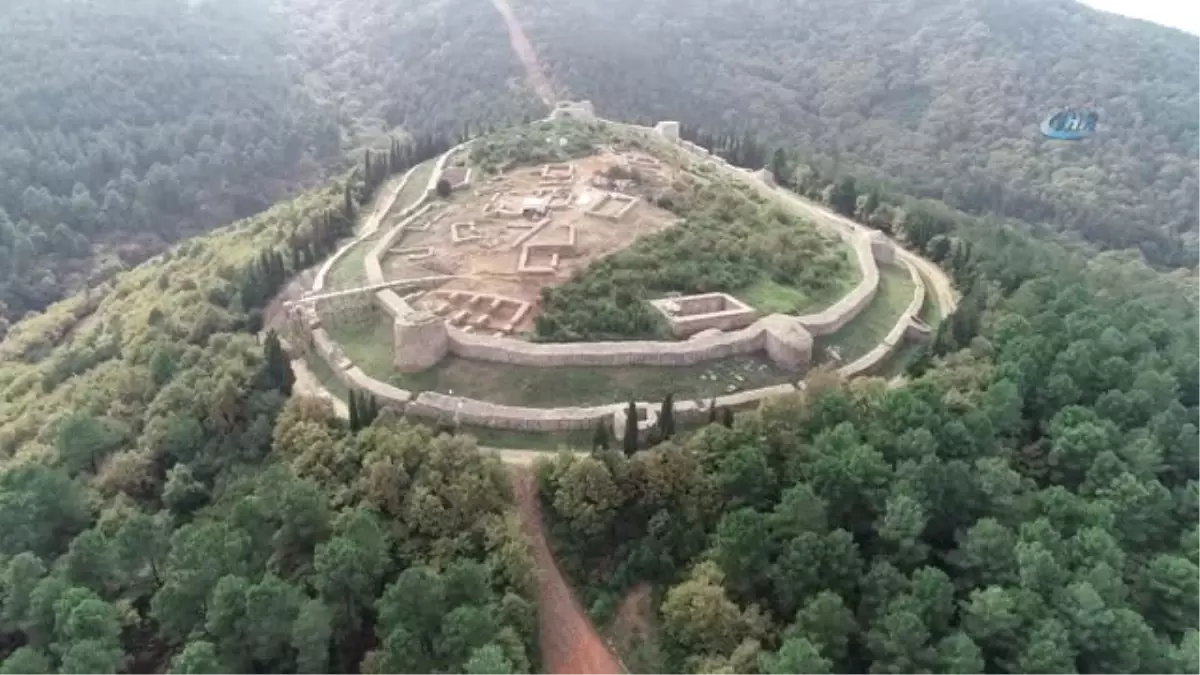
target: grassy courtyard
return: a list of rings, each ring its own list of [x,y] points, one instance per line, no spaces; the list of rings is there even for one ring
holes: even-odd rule
[[[449,356],[429,370],[412,374],[398,373],[392,365],[393,334],[389,322],[379,317],[375,321],[346,322],[329,328],[332,337],[341,344],[348,357],[370,375],[410,391],[434,391],[458,394],[509,405],[544,407],[602,404],[631,399],[656,400],[672,392],[677,399],[706,399],[734,391],[793,381],[795,375],[777,369],[762,355],[740,356],[693,366],[679,367],[632,366],[626,367],[564,367],[542,368],[475,361]]]
[[[914,286],[907,270],[899,265],[880,265],[880,282],[876,295],[868,306],[834,335],[816,338],[814,363],[829,363],[835,349],[840,359],[839,364],[849,363],[868,352],[880,343],[897,322],[912,300]]]

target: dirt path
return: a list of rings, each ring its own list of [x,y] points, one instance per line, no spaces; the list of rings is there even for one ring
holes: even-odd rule
[[[506,25],[512,48],[526,71],[528,83],[543,102],[549,107],[553,107],[558,99],[553,86],[541,66],[534,48],[526,35],[511,6],[507,0],[491,0],[492,4],[501,15]]]
[[[546,541],[536,491],[535,479],[531,470],[514,466],[511,470],[514,491],[524,531],[532,548],[538,573],[539,619],[539,635],[543,661],[542,667],[545,673],[624,673],[623,667],[600,637],[584,613],[558,568]]]

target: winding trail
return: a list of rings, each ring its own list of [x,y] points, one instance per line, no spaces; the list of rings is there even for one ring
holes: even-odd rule
[[[547,107],[553,107],[557,100],[555,89],[541,65],[536,53],[524,30],[516,16],[508,0],[491,0],[492,5],[501,15],[506,25],[512,49],[522,64],[526,72],[526,78],[530,86]]]

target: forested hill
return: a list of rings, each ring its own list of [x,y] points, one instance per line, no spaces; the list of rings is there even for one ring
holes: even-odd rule
[[[533,97],[521,90],[521,71],[508,45],[506,32],[486,0],[440,0],[412,6],[359,0],[331,2],[252,0],[3,0],[0,23],[0,338],[10,324],[87,283],[162,250],[170,242],[260,211],[281,198],[346,167],[347,154],[364,145],[387,142],[384,135],[460,132],[464,125],[511,121],[534,111]]]
[[[132,0],[79,3],[65,0],[8,0],[0,26],[0,305],[11,322],[61,296],[63,288],[96,271],[94,255],[113,250],[134,261],[160,250],[161,243],[264,209],[296,183],[321,178],[320,166],[341,154],[334,109],[319,107],[299,89],[299,75],[284,68],[285,35],[263,1],[189,3],[177,0]]]
[[[833,0],[736,2],[732,0],[515,0],[518,14],[559,86],[592,100],[606,116],[651,119],[676,118],[712,129],[747,129],[849,169],[978,213],[1002,213],[1032,222],[1047,221],[1111,249],[1140,246],[1152,261],[1165,265],[1194,264],[1198,189],[1198,39],[1187,33],[1092,10],[1071,0]],[[1067,105],[1094,106],[1102,115],[1098,137],[1080,144],[1044,141],[1036,125],[1054,107]]]

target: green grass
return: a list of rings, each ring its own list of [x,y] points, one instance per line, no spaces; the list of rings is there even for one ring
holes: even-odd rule
[[[508,449],[535,450],[553,453],[562,448],[589,450],[591,446],[593,431],[589,429],[558,432],[542,432],[494,429],[469,425],[462,425],[459,430],[476,438],[479,445],[483,446]]]
[[[357,243],[338,259],[330,269],[326,279],[326,289],[331,290],[341,290],[359,287],[366,284],[365,269],[364,263],[366,254],[376,242],[378,234]]]
[[[837,279],[837,283],[816,293],[809,293],[799,288],[779,283],[773,280],[765,278],[733,295],[755,309],[762,314],[802,314],[818,311],[832,304],[858,283],[858,279],[848,275],[846,277]]]
[[[920,319],[932,328],[936,328],[944,317],[944,312],[937,301],[937,297],[933,289],[933,285],[927,276],[918,270],[925,288],[925,293],[924,302],[918,316]]]
[[[379,379],[386,380],[393,371],[393,345],[394,339],[392,323],[382,311],[376,311],[360,320],[329,321],[325,326],[333,340],[339,344],[350,359],[365,372]]]
[[[815,346],[814,361],[818,363],[827,362],[830,356],[829,347],[836,347],[843,363],[849,363],[868,352],[881,342],[897,321],[912,300],[914,288],[911,278],[905,268],[895,265],[880,265],[880,285],[871,303],[856,317],[835,334],[817,338]]]
[[[391,325],[381,314],[373,319],[355,322],[330,323],[327,328],[334,340],[340,343],[347,356],[367,374],[409,391],[433,391],[466,396],[508,405],[543,407],[604,404],[632,399],[657,400],[672,392],[677,400],[706,399],[727,393],[731,384],[740,390],[792,381],[796,375],[776,369],[763,355],[745,355],[692,366],[566,367],[542,368],[477,361],[449,356],[429,370],[410,374],[396,372],[392,363],[393,335]]]
[[[304,359],[313,376],[332,394],[339,399],[347,400],[349,390],[345,385],[336,375],[333,370],[323,358],[315,354],[311,357]]]
[[[763,357],[755,355],[737,357],[686,367],[633,366],[629,367],[564,367],[542,368],[475,361],[450,356],[429,370],[412,375],[395,373],[389,369],[389,383],[414,391],[430,390],[468,396],[507,405],[548,407],[597,405],[629,400],[659,400],[670,392],[679,400],[707,399],[727,392],[730,385],[746,389],[792,381],[796,376],[776,369]],[[383,371],[374,371],[376,378]]]
[[[401,190],[396,200],[393,211],[397,212],[406,208],[417,201],[424,192],[437,162],[437,158],[433,158],[418,165],[413,171],[408,181]]]

